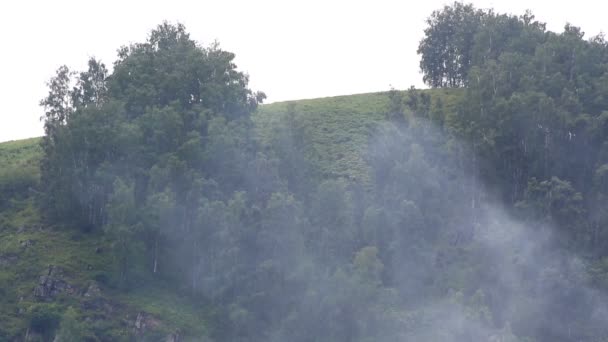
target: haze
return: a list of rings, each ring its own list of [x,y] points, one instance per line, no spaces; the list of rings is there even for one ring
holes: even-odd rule
[[[422,87],[421,76],[415,67],[419,59],[415,51],[423,33],[424,21],[432,11],[452,1],[429,0],[420,2],[388,0],[364,1],[305,1],[297,2],[275,1],[107,1],[100,3],[62,0],[58,1],[5,1],[0,4],[0,29],[3,45],[0,63],[0,142],[42,135],[41,110],[37,103],[46,93],[46,82],[60,65],[65,64],[76,70],[82,69],[89,56],[98,57],[110,67],[115,58],[116,47],[144,39],[148,31],[164,20],[184,23],[194,39],[205,45],[217,39],[223,48],[235,53],[238,67],[250,74],[252,88],[266,92],[269,102],[388,90],[392,86],[403,90],[411,85]],[[527,9],[531,9],[538,19],[548,23],[548,29],[559,32],[567,21],[582,28],[590,36],[607,30],[605,16],[608,6],[605,2],[585,0],[565,4],[551,1],[485,1],[471,1],[479,8],[494,8],[497,12],[522,13]]]

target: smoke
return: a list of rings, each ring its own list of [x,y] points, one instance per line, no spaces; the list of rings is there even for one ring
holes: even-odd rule
[[[407,215],[411,219],[397,223],[397,229],[408,232],[406,239],[413,239],[415,243],[401,243],[415,252],[394,253],[390,278],[397,280],[388,285],[401,293],[406,303],[402,309],[413,314],[417,323],[403,326],[402,340],[421,341],[595,341],[608,337],[607,321],[608,305],[606,296],[591,286],[588,262],[565,247],[557,234],[557,228],[536,222],[527,222],[514,217],[514,209],[507,207],[485,188],[476,168],[474,155],[466,151],[466,144],[457,141],[427,121],[421,120],[409,127],[384,127],[371,141],[370,147],[372,166],[386,192],[397,191],[405,195],[399,200],[405,200],[424,214],[422,226],[418,215]],[[447,220],[435,219],[430,215],[433,211],[440,212]],[[383,196],[376,196],[375,206],[386,207],[386,201],[376,201]],[[439,196],[431,204],[429,197]],[[451,155],[445,155],[442,151],[451,150]]]
[[[214,222],[216,240],[206,243],[212,253],[202,257],[197,265],[199,291],[223,308],[214,338],[218,340],[247,341],[446,341],[597,341],[608,338],[608,303],[605,295],[593,288],[587,261],[566,248],[555,233],[557,228],[541,223],[524,221],[514,216],[516,210],[506,206],[487,189],[478,175],[476,158],[464,144],[425,120],[418,119],[402,126],[380,122],[361,153],[368,165],[369,182],[320,177],[313,181],[308,173],[286,177],[281,170],[303,170],[311,168],[300,145],[278,125],[281,141],[258,153],[245,174],[247,191],[224,201],[209,201],[203,211],[205,220]]]

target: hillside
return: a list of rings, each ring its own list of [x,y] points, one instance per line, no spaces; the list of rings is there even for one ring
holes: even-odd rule
[[[111,280],[115,258],[112,254],[112,242],[101,233],[85,233],[43,223],[35,200],[39,183],[40,138],[0,143],[0,159],[2,167],[2,210],[0,214],[0,286],[2,302],[0,306],[0,340],[22,341],[27,334],[30,341],[49,338],[35,333],[36,329],[54,331],[65,316],[66,307],[75,308],[77,321],[86,322],[86,335],[90,340],[109,341],[133,340],[150,341],[199,341],[202,336],[221,336],[221,310],[208,302],[202,306],[193,302],[189,294],[165,281],[150,281],[128,289],[120,288]],[[388,92],[275,103],[260,106],[253,116],[255,138],[263,149],[272,148],[285,130],[286,119],[301,135],[295,141],[305,149],[301,151],[308,165],[316,171],[312,177],[323,179],[349,179],[359,183],[371,183],[374,172],[370,167],[368,152],[379,127],[388,122],[391,100]],[[464,291],[470,286],[468,278],[475,279],[483,266],[470,259],[477,251],[448,247],[434,246],[445,259],[454,252],[452,264],[442,271],[446,286]],[[393,94],[405,102],[408,97],[429,96],[430,112],[441,102],[444,120],[455,114],[456,108],[464,93],[457,89],[404,91]],[[601,263],[589,269],[595,279],[603,279],[605,272]],[[406,105],[402,108],[404,117],[415,120],[416,113]],[[433,321],[433,313],[414,313]],[[455,310],[441,303],[442,310]],[[399,148],[411,148],[404,144]]]
[[[304,154],[320,173],[322,177],[342,177],[359,182],[367,182],[369,177],[369,170],[363,158],[369,139],[380,122],[386,121],[390,111],[391,100],[386,92],[293,101],[280,102],[261,106],[253,117],[256,127],[256,132],[260,141],[264,144],[270,143],[272,137],[277,135],[277,125],[287,117],[292,116],[293,125],[299,129],[306,138]],[[446,113],[454,113],[458,99],[463,93],[463,89],[432,89],[421,92],[432,97],[432,103],[435,107],[438,101],[442,103]],[[412,116],[412,110],[406,106],[404,110],[404,116]],[[399,91],[397,97],[404,98],[408,95],[408,91]]]
[[[214,311],[212,306],[199,307],[190,301],[187,294],[177,292],[169,285],[153,284],[126,291],[117,288],[108,282],[114,261],[111,252],[111,242],[101,234],[89,234],[44,224],[36,200],[40,178],[39,164],[41,156],[40,138],[0,143],[0,209],[0,340],[21,341],[27,333],[31,341],[39,339],[32,327],[45,327],[51,330],[58,325],[66,307],[76,308],[78,319],[90,322],[89,335],[103,341],[129,340],[134,337],[154,339],[175,334],[183,339],[206,335],[207,323]],[[369,178],[369,170],[362,157],[375,126],[385,121],[390,99],[385,92],[276,103],[260,106],[253,118],[257,137],[261,144],[269,143],[281,120],[292,113],[297,126],[302,128],[306,157],[325,179],[345,177],[365,183]],[[457,90],[433,90],[426,93],[452,104]]]
[[[586,39],[580,29],[567,24],[562,33],[549,31],[528,12],[520,16],[501,14],[457,2],[431,13],[418,50],[423,79],[431,88],[264,104],[265,93],[248,88],[249,76],[235,66],[233,53],[193,41],[182,24],[161,23],[143,41],[121,48],[111,71],[94,57],[80,73],[61,65],[48,83],[50,91],[42,101],[45,136],[39,139],[0,144],[0,277],[1,305],[0,339],[12,341],[111,341],[358,342],[427,341],[592,342],[608,340],[608,42],[600,35]]]
[[[37,334],[34,328],[52,330],[59,324],[66,307],[74,307],[79,318],[90,322],[87,334],[92,340],[113,341],[131,340],[135,335],[144,340],[159,340],[176,333],[188,336],[200,336],[205,334],[207,317],[211,314],[209,310],[195,306],[187,298],[160,284],[128,292],[107,286],[108,274],[114,259],[110,252],[110,244],[99,234],[83,234],[78,231],[67,231],[42,223],[35,199],[39,180],[40,138],[0,143],[0,237],[0,341],[43,341],[50,337]]]

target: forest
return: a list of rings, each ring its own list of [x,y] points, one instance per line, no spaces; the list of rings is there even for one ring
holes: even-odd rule
[[[223,341],[246,342],[482,341],[511,342],[608,341],[608,43],[602,34],[588,37],[577,27],[567,24],[561,32],[551,32],[529,12],[520,15],[504,14],[457,2],[430,13],[418,48],[419,66],[428,89],[389,90],[378,93],[264,104],[265,93],[249,89],[249,76],[235,66],[234,53],[223,50],[217,42],[206,46],[192,39],[183,24],[160,23],[143,42],[120,47],[111,68],[93,57],[83,72],[60,66],[48,84],[48,95],[41,100],[45,135],[39,139],[0,144],[0,341]]]

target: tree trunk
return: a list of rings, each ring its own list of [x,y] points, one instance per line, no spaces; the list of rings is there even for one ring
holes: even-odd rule
[[[157,273],[158,263],[158,233],[155,238],[154,256],[153,267],[153,273],[155,274]]]

